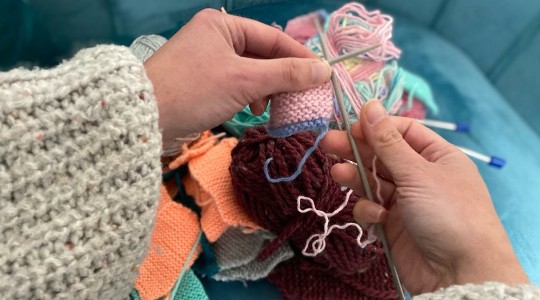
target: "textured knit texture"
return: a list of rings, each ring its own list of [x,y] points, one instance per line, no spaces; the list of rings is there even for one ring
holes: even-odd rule
[[[261,261],[256,258],[267,242],[275,238],[273,234],[260,230],[250,233],[244,233],[241,228],[231,228],[226,231],[217,241],[213,246],[217,261],[221,271],[212,278],[223,281],[233,281],[238,280],[242,281],[249,280],[257,280],[265,277],[272,271],[275,266],[284,261],[293,257],[294,254],[288,243],[284,244],[269,257]]]
[[[144,35],[134,40],[130,47],[130,49],[141,61],[145,62],[161,47],[167,42],[167,39],[161,36],[157,35]],[[194,133],[184,137],[179,137],[172,141],[168,141],[163,147],[163,156],[172,156],[176,155],[180,153],[183,145],[188,144],[194,141],[199,138],[200,133]]]
[[[29,70],[17,69],[0,75],[0,299],[125,299],[129,295],[148,246],[159,195],[161,138],[157,122],[158,114],[150,81],[146,77],[142,63],[126,47],[100,46],[80,51],[74,58],[50,70]]]
[[[218,139],[214,137],[210,131],[206,131],[200,134],[200,138],[191,144],[184,144],[181,146],[180,155],[176,156],[168,165],[168,169],[172,170],[176,169],[185,164],[193,158],[203,155],[217,143]]]
[[[169,299],[174,300],[208,300],[208,296],[207,296],[203,286],[200,281],[192,270],[188,270],[184,275],[176,292],[174,295],[170,295]]]
[[[275,160],[270,169],[271,174],[279,176],[286,172],[300,160],[303,152],[313,144],[314,135],[309,133],[298,133],[288,138],[274,138],[268,135],[264,127],[257,127],[245,131],[246,137],[239,142],[232,153],[232,163],[230,169],[237,198],[245,205],[245,209],[266,229],[277,234],[277,238],[267,245],[261,254],[261,259],[275,250],[288,239],[295,250],[302,250],[312,235],[324,232],[324,219],[313,213],[303,214],[298,211],[297,199],[300,195],[314,199],[316,208],[325,212],[331,212],[341,205],[346,197],[346,192],[341,190],[341,186],[332,179],[330,171],[333,165],[342,161],[317,149],[307,160],[302,174],[293,182],[269,183],[260,171],[266,157],[273,156]],[[348,228],[344,230],[335,230],[327,237],[324,252],[313,258],[319,263],[340,273],[351,274],[371,266],[375,258],[384,256],[378,243],[368,245],[362,249],[357,243],[358,229]],[[353,194],[345,208],[330,219],[332,224],[340,225],[353,222],[352,209],[360,196]],[[362,241],[367,240],[367,234],[363,234]]]
[[[161,198],[159,204],[156,220],[156,224],[152,233],[151,244],[146,257],[140,268],[140,273],[135,286],[143,300],[153,300],[166,295],[171,291],[193,247],[197,247],[196,251],[191,257],[186,266],[189,268],[200,252],[200,246],[197,246],[200,229],[197,215],[187,208],[180,204],[173,201],[167,189],[163,186],[161,189]]]
[[[268,130],[271,135],[275,137],[287,137],[297,132],[306,131],[314,131],[319,132],[328,127],[329,121],[333,113],[332,89],[330,81],[316,88],[304,91],[291,93],[282,93],[273,97],[270,106],[270,119],[268,125]]]
[[[187,154],[196,152],[197,156],[193,154],[188,164],[191,177],[185,179],[184,183],[189,194],[194,197],[198,205],[202,208],[201,219],[201,226],[209,241],[214,242],[230,227],[236,227],[241,226],[247,230],[262,229],[248,213],[242,205],[236,198],[233,191],[229,167],[231,163],[231,152],[238,142],[235,138],[226,138],[213,147],[203,147],[209,143],[214,144],[212,136],[205,134],[197,142],[192,148],[192,152],[183,152]],[[205,148],[206,152],[196,150]]]
[[[309,259],[298,256],[277,266],[275,270],[269,275],[268,280],[277,286],[285,300],[308,299],[312,300],[319,299],[361,300],[393,299],[397,298],[395,291],[384,287],[393,286],[390,275],[385,271],[386,266],[384,257],[378,257],[374,264],[375,267],[364,270],[360,270],[354,274],[347,275],[338,273]]]
[[[441,289],[433,293],[427,293],[414,297],[415,300],[437,300],[452,299],[475,300],[504,300],[510,299],[521,300],[535,300],[540,299],[540,288],[532,285],[527,285],[511,286],[500,283],[492,282],[489,282],[477,285],[471,284],[453,286],[443,289]]]

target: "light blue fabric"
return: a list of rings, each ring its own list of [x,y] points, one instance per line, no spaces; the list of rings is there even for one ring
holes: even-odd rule
[[[205,0],[189,1],[167,0],[156,0],[152,1],[144,0],[106,0],[110,8],[114,22],[116,35],[123,38],[134,37],[144,34],[153,34],[178,29],[184,24],[192,18],[195,13],[202,9],[209,7],[219,8],[227,4],[225,0]]]
[[[514,42],[518,41],[527,26],[540,16],[540,1],[520,0],[509,1],[505,0],[451,0],[448,4],[435,24],[434,29],[443,37],[450,41],[469,55],[483,72],[489,72],[503,58]]]
[[[508,66],[499,74],[494,74],[494,78],[496,86],[502,93],[513,107],[525,120],[531,126],[538,132],[540,132],[540,45],[540,31],[536,31],[536,33],[526,37],[523,41],[524,45],[516,50],[515,58],[508,62]],[[538,22],[540,27],[540,16]]]
[[[385,12],[395,15],[399,15],[407,18],[407,19],[427,27],[431,26],[436,19],[446,3],[445,0],[393,0],[371,0],[367,1],[368,5],[378,8]]]

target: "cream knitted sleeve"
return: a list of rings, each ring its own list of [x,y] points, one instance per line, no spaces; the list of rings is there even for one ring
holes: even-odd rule
[[[147,78],[142,64],[126,47],[112,46],[99,46],[81,51],[73,58],[51,70],[30,70],[17,69],[0,75],[0,299],[124,299],[128,297],[148,246],[159,195],[161,138],[157,122],[158,114],[151,83]]]
[[[533,300],[540,299],[540,290],[538,287],[531,285],[510,286],[502,283],[492,282],[487,282],[483,284],[476,284],[457,285],[442,289],[432,293],[428,293],[417,296],[412,299],[417,300],[435,300],[452,299],[475,300],[501,300],[505,299]]]

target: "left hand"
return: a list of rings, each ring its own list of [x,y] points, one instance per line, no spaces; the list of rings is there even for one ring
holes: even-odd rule
[[[159,124],[163,131],[164,142],[192,133],[210,129],[230,119],[239,111],[249,104],[253,113],[260,114],[265,111],[269,95],[280,92],[298,91],[315,87],[327,81],[331,73],[330,66],[305,47],[277,29],[252,20],[234,16],[210,9],[206,9],[200,12],[146,62],[145,67],[148,76],[154,85],[160,116]]]
[[[375,178],[380,181],[381,197],[385,207],[365,199],[357,202],[353,210],[354,219],[363,223],[382,223],[399,274],[406,289],[414,295],[454,285],[492,281],[505,283],[509,285],[529,283],[528,279],[515,254],[494,207],[487,188],[474,163],[462,152],[434,132],[412,119],[388,116],[379,101],[370,101],[362,107],[360,121],[352,125],[352,132],[365,165],[371,189],[376,192]],[[340,184],[351,188],[361,195],[366,194],[356,166],[348,163],[334,165],[331,176]],[[329,152],[350,160],[354,158],[345,132],[330,131],[320,144]],[[375,154],[379,159],[376,163],[377,175],[373,174],[373,158]]]

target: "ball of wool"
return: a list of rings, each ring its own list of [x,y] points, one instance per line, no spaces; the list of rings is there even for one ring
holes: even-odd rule
[[[292,182],[269,183],[261,170],[267,157],[274,157],[274,163],[270,165],[269,171],[273,177],[285,176],[295,168],[306,149],[313,145],[315,133],[298,133],[286,138],[272,138],[263,126],[246,130],[245,136],[232,151],[232,163],[230,167],[233,187],[237,197],[259,224],[276,234],[277,238],[270,242],[260,255],[261,260],[268,256],[287,240],[291,242],[296,251],[301,250],[311,235],[322,233],[324,220],[313,213],[301,214],[297,209],[297,196],[305,196],[314,199],[317,209],[328,212],[334,211],[344,200],[347,193],[341,190],[341,186],[332,180],[330,173],[331,167],[340,160],[317,149],[306,161],[303,172]],[[369,267],[377,256],[383,252],[377,243],[366,246],[363,250],[356,242],[357,228],[333,231],[327,238],[325,251],[312,259],[317,263],[341,273],[350,274]],[[331,224],[342,224],[354,221],[352,217],[352,209],[359,196],[353,195],[346,208],[331,219]],[[368,237],[364,234],[363,241]]]

